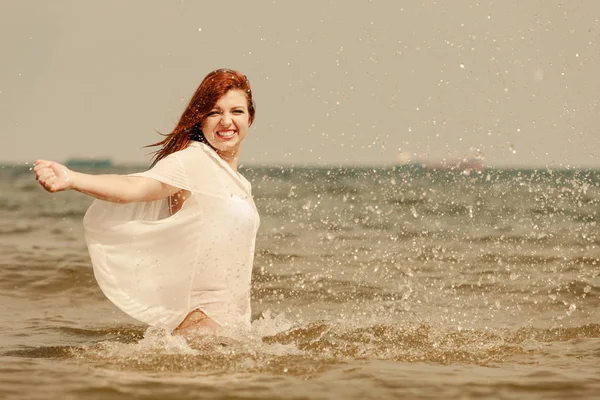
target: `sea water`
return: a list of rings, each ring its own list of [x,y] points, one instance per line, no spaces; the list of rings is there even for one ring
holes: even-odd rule
[[[218,398],[270,399],[339,398],[493,398],[536,399],[600,397],[600,172],[595,170],[505,169],[438,171],[404,167],[353,168],[349,167],[248,167],[241,171],[250,180],[261,219],[253,275],[251,333],[234,336],[201,334],[184,338],[139,323],[120,312],[103,295],[96,285],[85,245],[81,219],[91,199],[74,192],[51,194],[43,192],[26,166],[6,166],[0,169],[0,398],[173,399]],[[142,169],[116,167],[92,172],[128,173]]]

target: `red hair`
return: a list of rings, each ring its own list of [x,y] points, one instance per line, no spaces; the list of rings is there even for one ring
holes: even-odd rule
[[[167,137],[160,141],[145,147],[162,146],[153,157],[151,167],[155,165],[158,161],[172,153],[184,149],[189,145],[192,132],[204,138],[201,132],[201,126],[204,119],[221,97],[231,90],[241,90],[246,94],[250,123],[252,124],[255,114],[255,106],[252,97],[251,87],[246,76],[237,71],[228,69],[219,69],[209,73],[203,80],[192,97],[188,105],[182,114],[177,124],[171,133],[162,135]]]

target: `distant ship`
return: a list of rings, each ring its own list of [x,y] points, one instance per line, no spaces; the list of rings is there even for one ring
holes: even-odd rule
[[[65,161],[65,165],[69,168],[107,168],[113,166],[112,160],[107,158],[94,159],[90,158],[71,158]]]

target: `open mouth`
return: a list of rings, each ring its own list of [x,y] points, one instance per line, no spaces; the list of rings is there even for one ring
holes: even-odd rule
[[[236,131],[234,130],[228,130],[226,131],[219,131],[216,133],[218,137],[219,137],[222,139],[230,139],[234,137],[236,133]]]

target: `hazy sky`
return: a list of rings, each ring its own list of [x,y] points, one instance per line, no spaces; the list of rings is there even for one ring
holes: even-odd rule
[[[243,146],[243,164],[393,164],[404,151],[426,160],[483,155],[486,165],[575,166],[600,166],[600,0],[407,1],[322,1],[78,0],[0,0],[0,161],[28,161],[36,158],[109,157],[118,162],[146,162],[148,150],[138,149],[160,138],[154,131],[169,132],[202,78],[213,69],[225,67],[240,70],[250,78],[257,105],[257,118]]]

